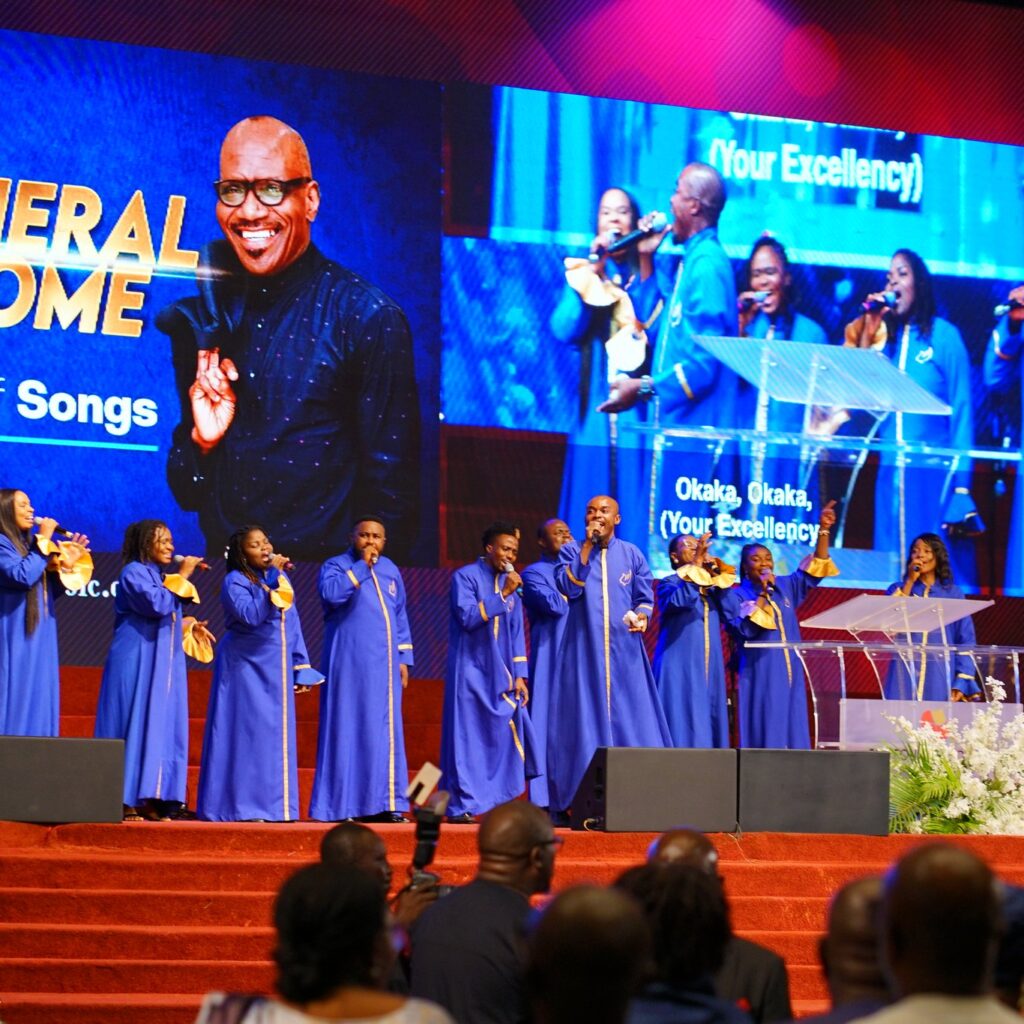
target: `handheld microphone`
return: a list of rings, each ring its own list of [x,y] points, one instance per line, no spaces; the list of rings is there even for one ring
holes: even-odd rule
[[[54,533],[70,538],[74,536],[73,532],[57,524],[54,529]],[[33,521],[36,526],[42,525],[43,517],[35,516]]]
[[[895,305],[899,298],[899,293],[892,290],[888,290],[882,293],[882,300],[876,299],[869,300],[862,303],[862,308],[867,312],[876,312],[886,307],[891,307]]]
[[[922,568],[920,564],[914,563],[911,567],[912,572],[920,574]]]
[[[1011,298],[1005,303],[997,304],[993,310],[993,315],[997,317],[1001,317],[1018,308],[1024,307],[1024,303],[1016,299]]]
[[[739,303],[739,308],[744,311],[749,309],[754,305],[761,305],[767,298],[770,292],[762,290],[754,292],[751,296],[744,297]]]
[[[173,563],[180,565],[185,561],[185,556],[176,553],[173,557]],[[210,568],[209,564],[204,561],[200,561],[197,565],[197,568],[203,571],[208,571]]]
[[[601,535],[599,530],[595,529],[592,533],[590,537],[591,544],[596,547],[600,547]]]
[[[646,229],[638,229],[621,236],[610,243],[604,250],[604,254],[613,255],[631,247],[652,234],[662,232],[668,225],[668,219],[664,214],[658,213],[652,220],[650,226]]]

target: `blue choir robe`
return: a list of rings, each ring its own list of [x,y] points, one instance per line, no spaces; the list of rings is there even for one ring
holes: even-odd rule
[[[227,573],[221,595],[226,628],[217,648],[205,728],[197,806],[199,818],[217,821],[251,820],[290,821],[299,818],[299,806],[294,699],[294,685],[313,683],[297,610],[293,605],[284,610],[270,599],[279,586],[291,593],[291,585],[284,574],[272,567],[258,573],[256,582],[237,570]]]
[[[569,597],[568,619],[558,657],[549,707],[547,758],[550,806],[557,811],[568,809],[596,748],[606,746],[668,747],[672,742],[641,633],[629,631],[623,617],[630,611],[653,616],[653,578],[640,549],[613,536],[606,548],[592,550],[587,565],[581,563],[579,542],[566,543],[560,550],[556,578],[559,589]]]
[[[525,568],[522,574],[523,584],[523,599],[530,625],[529,675],[530,681],[530,718],[532,723],[537,765],[543,768],[546,764],[546,748],[550,698],[553,688],[557,654],[567,623],[568,599],[557,587],[555,573],[558,557],[545,555],[541,560]],[[539,806],[549,806],[548,789],[546,775],[541,774],[529,782],[530,799]]]
[[[194,585],[174,574],[188,597],[183,599],[164,585],[164,577],[156,564],[131,561],[121,569],[115,599],[115,623],[113,640],[105,662],[99,696],[94,733],[95,737],[125,740],[124,805],[133,806],[145,799],[185,802],[188,758],[188,702],[186,660],[183,645],[183,611],[195,593]]]
[[[674,574],[659,581],[656,595],[660,626],[653,668],[662,705],[674,745],[678,747],[709,748],[727,748],[730,744],[721,627],[722,621],[738,613],[738,600],[732,588],[736,581],[734,573],[712,574],[702,567],[685,564]]]
[[[717,426],[725,429],[736,427],[738,376],[694,340],[696,335],[736,337],[738,330],[735,282],[731,264],[717,237],[717,229],[709,226],[678,245],[668,233],[654,255],[655,272],[632,290],[633,302],[639,317],[651,319],[657,300],[664,304],[652,328],[657,330],[651,373],[656,393],[649,405],[649,423],[655,428]],[[655,509],[678,505],[673,486],[676,478],[684,473],[707,483],[716,478],[739,484],[736,446],[731,444],[719,458],[709,453],[706,442],[674,438],[668,451],[649,452],[645,472],[646,485],[634,495],[623,494],[620,504],[623,521],[640,524],[651,534],[655,526],[651,519],[652,494]]]
[[[1024,329],[1011,333],[1009,317],[1003,317],[993,331],[986,351],[983,368],[985,385],[997,394],[1009,394],[1024,403],[1024,376],[1021,357]],[[1010,524],[1008,544],[1005,554],[1004,583],[1007,592],[1024,595],[1024,473],[1018,464]]]
[[[912,648],[903,655],[895,654],[890,662],[884,685],[884,696],[889,699],[946,701],[951,699],[951,690],[955,689],[969,699],[982,699],[983,695],[970,654],[958,654],[948,658],[941,654],[926,654]],[[975,647],[975,631],[972,619],[969,615],[941,629],[926,633],[900,634],[893,638],[899,643],[938,645],[947,644],[958,647]],[[930,587],[919,580],[913,584],[911,596],[941,599],[962,599],[965,595],[958,585],[937,581]],[[887,593],[894,594],[902,586],[902,582],[890,584]]]
[[[59,589],[55,573],[46,573],[49,559],[40,552],[34,535],[24,537],[28,552],[22,556],[8,537],[0,533],[0,735],[27,736],[57,736],[59,732],[59,665],[54,601]],[[38,615],[36,627],[29,637],[25,631],[25,613],[30,594],[37,603]]]
[[[496,574],[483,558],[453,572],[450,589],[450,622],[447,671],[443,707],[440,765],[443,774],[439,786],[450,793],[449,815],[482,814],[497,805],[520,796],[526,788],[527,778],[536,775],[528,715],[523,714],[513,692],[514,679],[529,676],[522,603],[515,593],[504,599],[500,593],[506,574]]]
[[[352,549],[323,563],[318,585],[324,613],[323,668],[326,680],[320,692],[319,732],[316,771],[310,807],[310,818],[329,821],[408,810],[406,791],[409,781],[404,739],[400,665],[413,665],[413,647],[406,609],[406,594],[399,568],[383,555],[372,568]]]
[[[767,486],[777,488],[787,484],[808,490],[811,506],[817,506],[815,496],[818,491],[813,475],[813,465],[807,455],[799,447],[791,445],[762,445],[752,450],[746,475],[748,481],[757,481]],[[739,383],[737,426],[752,429],[758,429],[761,400],[765,403],[763,414],[764,430],[775,433],[802,434],[804,427],[805,404],[781,402],[762,395],[751,383],[741,379]],[[797,312],[771,317],[760,310],[747,326],[746,336],[755,339],[770,338],[810,344],[827,344],[827,336],[819,324]],[[807,514],[805,509],[789,508],[786,514],[801,519]]]
[[[949,418],[931,415],[893,413],[885,420],[878,436],[889,441],[900,439],[911,444],[924,444],[967,452],[973,447],[973,411],[970,366],[966,348],[957,327],[940,317],[934,319],[930,335],[924,339],[915,323],[897,329],[895,335],[877,343],[894,364],[901,368],[910,378],[953,409]],[[908,551],[914,538],[925,531],[942,534],[941,523],[959,521],[974,506],[970,496],[971,460],[962,459],[946,494],[940,491],[947,469],[940,459],[930,465],[917,458],[911,466],[898,466],[896,453],[886,451],[881,457],[875,493],[874,545],[879,550]],[[970,538],[948,538],[947,543],[954,576],[970,588],[977,582],[975,541]]]
[[[644,436],[631,428],[648,422],[649,407],[642,403],[617,415],[598,412],[597,408],[610,394],[608,340],[618,331],[632,327],[641,338],[646,337],[630,300],[630,267],[609,261],[607,271],[611,280],[603,280],[576,265],[586,261],[567,261],[566,285],[548,323],[554,340],[579,352],[579,399],[572,404],[558,517],[571,524],[579,525],[589,499],[595,494],[606,494],[619,500],[632,498],[644,488]],[[641,544],[646,535],[645,520],[639,516],[623,523],[634,524],[641,536],[622,536]],[[643,365],[626,368],[640,373]],[[626,281],[625,288],[614,284],[615,280]]]
[[[794,574],[776,577],[774,593],[770,599],[770,612],[757,606],[761,586],[744,577],[738,587],[739,607],[728,623],[741,643],[739,677],[739,745],[743,747],[780,749],[809,749],[811,745],[805,675],[800,659],[793,651],[778,649],[748,648],[746,642],[800,643],[798,608],[808,594],[825,577],[839,574],[832,560],[807,556]]]

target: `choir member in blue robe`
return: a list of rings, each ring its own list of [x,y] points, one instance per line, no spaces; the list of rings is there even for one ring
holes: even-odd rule
[[[727,748],[730,744],[721,630],[721,623],[738,612],[738,602],[733,589],[736,581],[735,568],[708,554],[710,533],[701,537],[677,536],[669,545],[669,558],[677,572],[659,581],[657,599],[660,626],[653,668],[663,709],[675,747]]]
[[[87,583],[91,575],[91,560],[87,552],[88,538],[77,534],[59,546],[52,539],[58,521],[40,516],[37,533],[30,533],[36,521],[35,511],[25,491],[3,487],[0,491],[0,735],[27,736],[57,736],[59,732],[59,665],[54,602],[63,587],[73,590]]]
[[[765,234],[756,241],[747,264],[747,288],[738,295],[739,336],[768,341],[781,340],[822,345],[827,344],[826,334],[819,324],[795,310],[792,274],[784,246],[771,235]],[[797,445],[760,445],[753,448],[746,480],[780,488],[786,484],[816,493],[817,489],[812,480],[813,462]],[[800,434],[804,431],[805,405],[774,400],[745,380],[739,380],[737,426],[776,433]],[[755,518],[757,503],[752,502],[755,508],[750,517]]]
[[[641,283],[630,291],[639,318],[651,323],[659,302],[663,307],[657,320],[651,375],[618,379],[599,412],[620,413],[652,398],[651,423],[667,427],[735,427],[738,378],[695,340],[696,335],[735,336],[737,332],[736,288],[732,266],[718,238],[717,226],[726,201],[725,185],[718,171],[705,163],[690,163],[680,174],[671,201],[671,228],[638,244]],[[714,475],[730,481],[736,474],[735,452],[714,459],[707,454],[707,446],[675,438],[672,447],[690,474],[709,481]],[[658,502],[666,473],[660,462],[651,462],[650,486],[634,494],[621,494],[626,519],[647,525],[652,487]],[[640,220],[641,228],[651,224],[651,215]]]
[[[197,809],[199,818],[217,821],[251,820],[292,821],[299,817],[294,692],[304,692],[324,679],[309,664],[291,582],[283,571],[289,560],[275,551],[261,527],[247,525],[234,533],[228,542],[226,575],[221,594],[226,630],[217,649],[204,735]]]
[[[972,618],[968,616],[939,629],[923,634],[904,634],[897,637],[897,641],[905,641],[909,649],[903,655],[894,655],[890,663],[884,687],[885,698],[893,699],[948,701],[979,701],[984,699],[971,656],[963,652],[949,657],[939,654],[926,654],[912,648],[913,643],[974,648],[975,632]],[[938,535],[927,532],[914,539],[907,561],[904,581],[889,586],[887,593],[913,597],[963,599],[965,594],[954,582],[947,547]]]
[[[576,541],[561,546],[556,574],[558,588],[567,595],[570,608],[564,637],[560,648],[549,706],[549,739],[547,757],[550,806],[555,814],[567,811],[595,750],[603,746],[667,747],[673,744],[642,638],[653,611],[653,581],[647,562],[637,547],[614,536],[620,517],[618,504],[608,496],[592,497],[586,509],[586,537],[582,544]]]
[[[882,350],[906,375],[953,409],[948,418],[932,415],[893,413],[884,421],[879,435],[883,440],[930,445],[968,453],[973,445],[973,412],[969,358],[959,331],[954,325],[937,315],[932,276],[919,254],[902,248],[893,255],[885,288],[898,296],[892,309],[885,305],[884,292],[867,295],[867,302],[882,303],[845,327],[846,345]],[[957,578],[970,589],[977,581],[975,537],[985,529],[970,493],[971,460],[962,458],[945,492],[940,489],[946,478],[946,461],[899,465],[896,452],[883,453],[875,493],[874,544],[878,550],[909,550],[911,538],[923,532],[947,532],[951,562]]]
[[[1006,304],[1017,303],[999,322],[993,331],[984,359],[984,379],[986,386],[998,393],[1012,394],[1015,389],[1017,401],[1024,401],[1024,362],[1021,358],[1024,316],[1024,284],[1010,290]],[[1004,586],[1009,593],[1024,594],[1024,474],[1018,469],[1011,516],[1008,545],[1005,554]]]
[[[518,555],[518,531],[511,523],[495,522],[483,532],[483,557],[453,572],[450,589],[450,623],[446,682],[443,707],[440,766],[442,771],[440,788],[449,791],[448,820],[468,822],[499,804],[518,797],[526,788],[529,762],[533,764],[532,738],[523,709],[529,697],[526,681],[528,671],[522,603],[517,593],[523,582],[513,565]]]
[[[567,624],[568,599],[558,588],[555,576],[561,546],[574,540],[571,531],[563,520],[555,518],[548,520],[537,529],[538,544],[541,550],[540,560],[526,567],[522,574],[522,595],[530,626],[529,675],[531,691],[530,712],[537,764],[543,769],[546,763],[546,746],[550,696],[553,687],[557,653]],[[541,774],[529,782],[530,799],[539,806],[547,807],[549,803],[546,775]]]
[[[565,258],[565,288],[549,322],[554,340],[579,352],[579,399],[572,410],[558,515],[566,522],[579,512],[596,489],[615,497],[636,494],[643,487],[643,436],[628,428],[647,418],[647,407],[642,405],[621,414],[604,415],[596,408],[606,397],[612,382],[620,373],[634,376],[646,371],[649,355],[645,325],[638,319],[629,294],[637,280],[638,266],[635,246],[610,256],[605,250],[615,239],[636,230],[639,212],[635,199],[621,188],[609,188],[601,195],[597,213],[597,232],[591,244],[590,258]],[[645,523],[639,516],[634,527],[642,531]],[[530,715],[536,721],[535,705]]]
[[[323,652],[324,684],[320,692],[319,734],[316,770],[309,817],[319,820],[370,818],[385,821],[401,821],[408,804],[405,794],[408,781],[401,703],[414,653],[406,610],[406,594],[399,568],[383,554],[387,534],[381,520],[366,516],[354,524],[349,550],[323,563],[317,582],[325,617]]]
[[[185,611],[200,601],[191,577],[202,560],[195,556],[183,556],[178,573],[166,573],[174,559],[174,542],[167,525],[157,520],[141,520],[126,528],[122,551],[123,566],[116,585],[114,637],[105,662],[93,734],[98,738],[122,739],[125,745],[124,802],[125,820],[164,820],[180,810],[186,799],[188,752],[188,698],[185,654],[213,642],[205,626]]]
[[[815,549],[791,575],[775,577],[771,550],[760,544],[746,544],[742,550],[741,563],[742,580],[738,588],[739,608],[728,624],[741,643],[739,678],[739,742],[742,747],[785,749],[809,749],[811,745],[808,717],[806,682],[800,658],[790,650],[747,647],[747,641],[799,643],[798,608],[807,595],[825,577],[838,575],[838,570],[829,556],[829,536],[836,519],[833,500],[821,510]]]

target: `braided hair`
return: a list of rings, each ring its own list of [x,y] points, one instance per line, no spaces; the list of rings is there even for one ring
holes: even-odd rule
[[[159,530],[169,530],[163,521],[152,519],[143,519],[129,525],[125,531],[122,548],[122,564],[126,565],[130,562],[140,562],[144,563],[152,561],[152,549],[155,538]]]
[[[257,524],[249,524],[238,528],[229,538],[225,552],[225,556],[228,571],[237,570],[254,582],[259,582],[258,578],[253,568],[248,562],[243,547],[246,539],[250,534],[256,531],[266,532],[263,527]]]

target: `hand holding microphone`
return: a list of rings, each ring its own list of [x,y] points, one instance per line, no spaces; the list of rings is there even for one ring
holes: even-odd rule
[[[173,556],[173,561],[179,568],[179,573],[183,579],[188,579],[196,569],[204,571],[208,571],[210,567],[200,556],[188,556],[177,554]]]
[[[997,305],[993,311],[993,315],[997,317],[1008,315],[1011,323],[1018,324],[1024,321],[1024,284],[1011,290],[1005,302]]]
[[[773,571],[766,569],[761,573],[762,595],[769,597],[775,588],[775,577]]]
[[[506,573],[506,578],[501,590],[502,597],[507,599],[514,591],[521,594],[522,578],[515,570],[513,564],[509,562],[505,562],[501,570]]]
[[[283,571],[291,571],[294,567],[294,563],[285,556],[275,552],[271,557],[271,565],[276,568]]]
[[[43,517],[36,515],[33,519],[34,524],[39,527],[38,534],[49,541],[56,534],[66,538],[69,542],[78,546],[84,551],[89,548],[89,540],[87,535],[73,532],[59,525],[57,521],[50,517]]]
[[[873,314],[881,314],[886,310],[895,307],[899,300],[899,293],[894,290],[887,290],[882,292],[869,294],[862,304],[862,308],[866,313]]]

